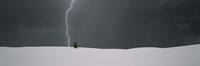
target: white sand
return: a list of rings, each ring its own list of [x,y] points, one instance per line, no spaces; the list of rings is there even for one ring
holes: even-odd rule
[[[126,50],[124,49],[104,49],[84,48],[80,48],[76,49],[67,47],[34,47],[20,48],[16,48],[0,47],[0,66],[200,66],[200,45],[190,45],[192,46],[188,46],[169,48],[164,49],[158,48],[139,48]]]

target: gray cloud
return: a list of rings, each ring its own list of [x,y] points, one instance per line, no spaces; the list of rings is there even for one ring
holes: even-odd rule
[[[72,42],[78,42],[80,46],[90,47],[111,48],[125,48],[153,46],[156,47],[166,47],[188,45],[196,43],[188,40],[192,40],[200,34],[199,27],[200,10],[199,5],[200,1],[196,0],[77,0],[74,4],[74,8],[70,12],[69,18],[70,34]],[[11,0],[1,0],[0,22],[1,28],[0,38],[2,46],[45,46],[61,46],[66,45],[66,39],[65,32],[66,28],[65,23],[65,12],[69,5],[70,0],[17,0],[19,1]],[[189,38],[188,36],[194,36]]]
[[[183,0],[155,0],[151,1],[147,0],[124,0],[126,1],[117,0],[113,1],[109,0],[103,1],[87,0],[85,1],[76,3],[74,9],[71,14],[71,22],[72,28],[71,32],[72,32],[73,41],[77,41],[81,43],[81,45],[85,46],[102,47],[127,47],[148,46],[160,46],[164,47],[169,46],[176,46],[185,44],[181,41],[185,41],[184,36],[190,31],[186,31],[192,29],[194,30],[195,32],[198,27],[190,24],[195,24],[192,22],[188,22],[187,20],[183,19],[180,20],[180,17],[184,17],[188,18],[189,14],[195,11],[199,12],[197,6],[200,6],[196,3],[194,5],[194,2],[199,2],[197,1]],[[185,32],[185,30],[178,29],[181,28],[188,28]],[[194,19],[188,19],[190,21]]]

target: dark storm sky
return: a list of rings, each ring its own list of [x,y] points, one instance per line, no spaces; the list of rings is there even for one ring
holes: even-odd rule
[[[74,8],[70,12],[69,19],[70,31],[70,35],[73,43],[75,41],[79,43],[79,46],[87,47],[108,48],[122,48],[145,47],[168,47],[188,45],[200,43],[200,30],[199,32],[200,24],[200,0],[76,0],[74,4]],[[1,29],[0,38],[0,45],[3,46],[66,46],[65,42],[66,40],[65,32],[66,28],[65,23],[65,11],[69,6],[69,1],[65,0],[0,0],[0,31]]]

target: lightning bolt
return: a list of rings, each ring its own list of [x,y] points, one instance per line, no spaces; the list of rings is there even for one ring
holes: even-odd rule
[[[67,46],[70,47],[70,42],[69,29],[69,25],[68,24],[69,20],[68,22],[69,11],[72,10],[73,6],[75,0],[72,0],[70,4],[70,7],[67,9],[66,14],[66,19],[65,17],[66,23],[66,28],[67,26],[66,32],[67,42]]]

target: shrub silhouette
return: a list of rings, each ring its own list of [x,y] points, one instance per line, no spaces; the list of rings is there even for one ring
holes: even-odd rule
[[[73,46],[74,48],[78,48],[78,46],[77,42],[74,42]]]

